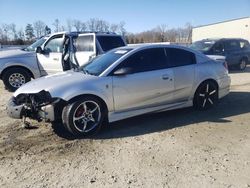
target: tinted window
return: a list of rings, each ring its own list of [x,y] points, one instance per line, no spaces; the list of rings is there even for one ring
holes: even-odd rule
[[[150,71],[155,70],[168,68],[168,66],[165,52],[164,48],[156,48],[152,49],[147,49],[137,52],[129,57],[118,66],[116,70],[120,68],[125,68],[123,67],[130,68],[131,68],[132,72],[135,73],[139,72]]]
[[[118,47],[125,46],[125,44],[123,40],[120,36],[97,36],[97,38],[101,47],[104,52],[105,52]]]
[[[168,48],[166,49],[169,62],[169,63],[171,67],[175,67],[194,64],[196,63],[195,55],[191,52],[182,49],[172,48]]]
[[[44,51],[47,53],[53,52],[56,53],[61,53],[62,51],[63,44],[63,40],[62,36],[58,37],[55,37],[48,41],[46,45],[45,46]]]
[[[224,46],[222,42],[218,42],[214,44],[216,45],[213,46],[213,52],[216,53],[220,53],[224,52]]]
[[[235,40],[230,40],[225,42],[225,46],[226,50],[239,50],[240,49],[240,45],[239,41]]]
[[[79,36],[75,39],[74,40],[74,45],[76,49],[76,52],[90,52],[94,51],[94,36],[92,35],[86,35],[84,36]]]

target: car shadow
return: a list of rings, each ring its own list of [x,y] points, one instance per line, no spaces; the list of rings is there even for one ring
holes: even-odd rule
[[[245,70],[241,71],[236,69],[233,69],[229,70],[229,74],[242,73],[250,73],[250,65],[248,65]]]
[[[206,111],[197,111],[191,107],[182,109],[158,113],[148,114],[139,116],[116,122],[110,124],[97,134],[91,137],[93,139],[110,139],[119,138],[130,137],[164,131],[175,128],[189,125],[207,121],[209,122],[222,123],[232,122],[227,118],[237,115],[248,113],[250,112],[250,92],[231,92],[230,94],[221,100],[218,105],[213,108]],[[76,139],[61,127],[64,127],[60,124],[54,125],[54,130],[57,135],[64,138],[71,140]]]

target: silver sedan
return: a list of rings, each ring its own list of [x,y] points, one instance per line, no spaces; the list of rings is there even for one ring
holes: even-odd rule
[[[70,71],[37,79],[26,84],[17,90],[14,95],[10,100],[7,107],[9,116],[15,118],[31,118],[39,121],[43,120],[53,122],[53,121],[62,120],[64,127],[71,133],[77,136],[83,136],[90,135],[97,132],[105,121],[112,122],[147,113],[164,111],[192,106],[201,110],[205,110],[215,105],[219,99],[223,97],[229,93],[230,83],[226,62],[214,60],[196,51],[184,47],[168,45],[142,45],[140,46],[131,46],[114,49],[103,55],[94,59],[88,64],[76,71]]]

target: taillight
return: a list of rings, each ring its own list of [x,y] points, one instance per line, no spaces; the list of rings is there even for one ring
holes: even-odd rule
[[[228,71],[228,66],[226,61],[224,61],[223,64],[223,65]]]

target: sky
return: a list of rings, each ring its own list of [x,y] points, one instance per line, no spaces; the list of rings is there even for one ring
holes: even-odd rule
[[[227,20],[250,16],[250,0],[40,0],[0,0],[0,24],[7,23],[15,23],[18,28],[22,27],[24,29],[28,23],[32,23],[38,20],[41,20],[47,24],[54,30],[52,24],[57,17],[62,24],[66,25],[66,20],[71,19],[78,19],[82,21],[86,21],[91,18],[99,18],[105,20],[110,23],[118,23],[124,20],[126,31],[136,33],[152,29],[159,25],[164,24],[170,29],[171,28],[183,27],[187,22],[194,26],[204,25]]]

